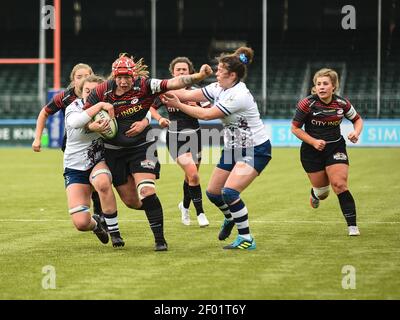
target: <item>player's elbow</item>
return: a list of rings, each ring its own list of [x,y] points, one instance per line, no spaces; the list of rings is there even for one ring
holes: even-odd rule
[[[44,118],[42,119],[47,120],[48,116],[49,118],[49,114],[46,110],[44,106],[39,113],[39,118]]]
[[[299,129],[298,127],[293,124],[291,126],[291,131],[295,136],[296,134]]]

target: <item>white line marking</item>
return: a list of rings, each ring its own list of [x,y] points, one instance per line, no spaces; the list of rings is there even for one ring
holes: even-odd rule
[[[288,220],[272,220],[268,221],[260,220],[251,220],[250,218],[250,223],[257,223],[278,224],[282,223],[285,224],[343,224],[343,221],[322,221],[292,220],[286,221]],[[0,222],[68,222],[72,220],[66,219],[0,219]],[[361,222],[361,224],[400,224],[400,221],[364,221],[366,222]],[[148,220],[130,219],[119,219],[119,222],[148,222]],[[221,221],[210,221],[218,225]],[[174,220],[166,219],[166,221],[172,222]]]

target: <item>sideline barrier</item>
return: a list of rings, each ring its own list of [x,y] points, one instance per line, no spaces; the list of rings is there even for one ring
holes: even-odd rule
[[[400,147],[400,119],[390,120],[380,120],[364,120],[364,127],[358,142],[354,144],[347,139],[347,135],[353,130],[353,126],[350,121],[344,120],[341,125],[341,132],[345,139],[348,147]],[[291,120],[264,120],[269,134],[271,138],[272,147],[277,147],[300,146],[301,141],[291,133]]]

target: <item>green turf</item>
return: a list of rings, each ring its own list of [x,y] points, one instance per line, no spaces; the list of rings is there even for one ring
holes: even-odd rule
[[[227,242],[218,242],[217,237],[222,216],[209,202],[204,193],[213,165],[202,165],[201,172],[204,203],[210,226],[201,230],[195,223],[190,226],[181,225],[177,204],[181,200],[182,172],[176,165],[163,165],[161,178],[157,184],[157,192],[163,205],[165,214],[165,231],[170,251],[154,253],[152,236],[143,211],[129,210],[119,202],[120,227],[126,242],[124,249],[115,249],[110,245],[102,245],[92,233],[82,233],[74,229],[68,215],[62,175],[62,154],[57,149],[34,153],[29,149],[0,149],[0,264],[1,268],[0,287],[0,299],[400,299],[400,149],[349,149],[351,163],[349,185],[356,202],[361,236],[349,238],[336,196],[332,193],[316,211],[309,206],[309,184],[299,162],[298,149],[274,148],[271,164],[242,196],[249,210],[251,230],[257,242],[256,251],[226,251],[221,249]],[[356,289],[342,289],[342,267],[346,265],[353,265],[356,271]],[[56,289],[42,289],[42,267],[52,265],[56,272]],[[192,222],[196,218],[192,209]]]

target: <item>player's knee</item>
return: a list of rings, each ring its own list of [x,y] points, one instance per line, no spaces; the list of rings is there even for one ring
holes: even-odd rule
[[[155,188],[151,187],[143,187],[139,192],[139,196],[140,200],[141,200],[145,198],[154,194],[155,194]]]
[[[314,194],[318,197],[318,199],[322,200],[326,199],[329,195],[330,189],[329,185],[324,187],[318,188],[313,187]]]
[[[155,194],[155,181],[151,179],[144,179],[146,180],[142,180],[137,186],[137,188],[140,201],[141,200],[153,194]]]
[[[225,203],[229,205],[235,202],[239,199],[240,199],[240,192],[230,188],[225,187],[223,188],[222,189],[222,197]]]
[[[206,194],[209,200],[214,204],[218,206],[222,205],[224,202],[222,196],[223,195],[214,194],[206,190]]]
[[[200,182],[200,178],[198,173],[197,172],[195,173],[191,173],[187,174],[188,181],[189,185],[198,185]]]
[[[109,180],[103,179],[96,183],[96,188],[95,188],[98,193],[101,194],[109,192],[112,190],[112,187]]]
[[[80,231],[87,231],[89,229],[90,221],[84,221],[80,220],[78,221],[74,221],[74,225],[77,230]]]
[[[100,193],[104,193],[109,191],[111,189],[112,177],[111,172],[107,169],[99,169],[94,172],[93,172],[91,176],[92,182],[95,186],[96,191]]]
[[[336,194],[339,194],[348,190],[347,185],[345,181],[332,181],[331,184],[333,189]]]
[[[72,218],[74,225],[75,226],[77,230],[82,231],[88,230],[91,218],[90,217],[90,210],[89,206],[83,205],[79,205],[79,206],[69,209],[69,212]],[[87,213],[83,215],[78,213]]]

